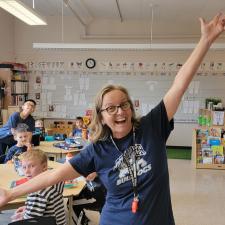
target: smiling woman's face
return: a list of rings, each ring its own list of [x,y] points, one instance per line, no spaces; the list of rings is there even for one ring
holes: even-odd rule
[[[130,132],[132,128],[132,124],[131,120],[132,116],[132,111],[130,107],[129,106],[126,110],[122,110],[121,107],[117,107],[117,112],[113,115],[108,113],[107,110],[105,110],[101,112],[102,116],[102,124],[106,124],[111,130],[114,138],[121,138],[125,136]],[[114,106],[119,106],[124,103],[128,101],[128,99],[127,95],[123,92],[119,90],[114,90],[109,92],[104,95],[102,105],[102,109],[106,109],[107,107]]]

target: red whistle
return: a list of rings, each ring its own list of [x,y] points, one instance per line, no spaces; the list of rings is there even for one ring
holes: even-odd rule
[[[138,199],[136,198],[134,198],[132,204],[132,213],[136,213],[138,209]]]

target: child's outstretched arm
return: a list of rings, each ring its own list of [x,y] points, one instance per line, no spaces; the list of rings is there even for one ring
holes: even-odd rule
[[[73,179],[80,176],[80,174],[69,164],[71,163],[67,163],[60,165],[58,169],[49,170],[36,176],[25,183],[18,186],[12,189],[8,190],[6,190],[2,188],[0,188],[0,208],[9,202],[19,197],[20,196],[34,192],[53,185],[61,181],[64,181]]]

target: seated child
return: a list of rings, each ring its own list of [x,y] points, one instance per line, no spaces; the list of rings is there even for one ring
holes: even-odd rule
[[[31,149],[30,137],[27,131],[28,130],[28,126],[27,125],[23,123],[19,123],[15,129],[14,132],[14,138],[17,142],[17,144],[11,147],[7,152],[4,162],[5,163],[9,162],[13,157],[16,154],[20,154],[28,150],[32,150]]]
[[[87,129],[84,125],[83,118],[79,116],[77,117],[76,118],[75,123],[75,127],[73,131],[72,132],[69,136],[72,137],[76,138],[77,137],[84,138],[82,139],[87,139],[88,134],[88,130]],[[84,129],[86,133],[85,134],[85,138],[84,135]]]
[[[27,219],[39,216],[52,216],[56,218],[56,225],[66,225],[65,208],[64,210],[63,194],[64,182],[61,182],[37,192],[32,193],[27,196],[26,205],[18,208],[12,218],[13,221]],[[29,179],[31,179],[41,173],[47,170],[47,158],[46,154],[42,151],[37,149],[38,150],[28,151],[22,154],[20,157],[25,176]]]
[[[40,136],[40,141],[44,141],[45,139],[45,130],[43,122],[43,120],[39,119],[35,121],[35,133],[33,134],[39,134]]]

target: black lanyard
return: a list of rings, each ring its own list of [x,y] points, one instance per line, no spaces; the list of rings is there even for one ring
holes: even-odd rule
[[[111,140],[117,151],[118,151],[122,154],[123,160],[125,163],[128,169],[129,173],[130,174],[132,183],[134,196],[132,204],[132,212],[135,214],[138,208],[138,200],[139,202],[138,196],[137,179],[137,174],[136,157],[136,148],[135,135],[135,131],[133,128],[133,140],[134,150],[134,154],[132,154],[133,158],[133,171],[132,169],[132,165],[131,165],[127,156],[123,154],[116,144],[111,135],[110,136]]]

